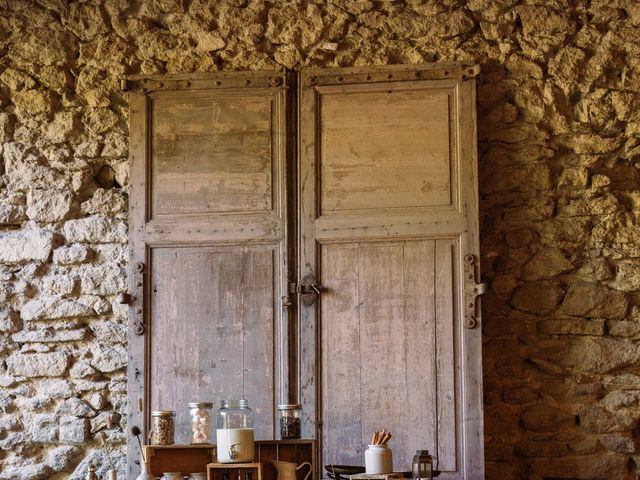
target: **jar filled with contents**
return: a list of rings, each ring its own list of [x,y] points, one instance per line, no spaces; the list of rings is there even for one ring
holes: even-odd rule
[[[282,404],[277,406],[279,414],[280,438],[284,440],[289,439],[297,439],[301,438],[301,422],[302,408],[300,404]]]
[[[151,445],[170,445],[174,444],[175,424],[175,412],[167,410],[151,411],[152,418],[150,436],[149,440]]]
[[[191,425],[191,435],[190,444],[207,444],[212,443],[212,414],[213,404],[210,402],[193,402],[188,404],[190,413]]]
[[[254,440],[253,413],[248,404],[246,399],[239,400],[223,400],[217,414],[217,426],[216,437],[217,449],[216,447],[218,463],[237,463],[252,462],[254,459]]]

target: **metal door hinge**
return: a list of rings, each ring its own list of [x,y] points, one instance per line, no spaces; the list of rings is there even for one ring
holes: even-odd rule
[[[478,296],[484,294],[488,286],[484,283],[476,283],[476,266],[477,258],[472,253],[464,256],[464,279],[465,321],[465,327],[470,329],[475,328],[478,322],[477,308],[477,304],[476,300]]]

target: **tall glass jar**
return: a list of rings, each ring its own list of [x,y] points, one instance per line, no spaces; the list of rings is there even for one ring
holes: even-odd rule
[[[282,404],[277,406],[279,414],[280,438],[284,440],[289,439],[299,439],[301,436],[301,422],[302,406],[299,404]]]
[[[151,411],[152,421],[150,435],[150,444],[155,445],[171,445],[175,443],[174,439],[175,433],[175,412],[167,410]]]
[[[217,413],[217,429],[216,433],[217,453],[217,458],[219,463],[237,463],[252,462],[254,459],[254,440],[253,413],[248,404],[246,399],[239,400],[222,400],[220,408]]]
[[[207,444],[212,443],[212,414],[213,404],[210,402],[192,402],[188,404],[190,413],[191,425],[191,433],[190,444]]]

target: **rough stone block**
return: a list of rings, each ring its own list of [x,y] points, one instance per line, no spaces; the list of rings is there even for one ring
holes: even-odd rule
[[[74,395],[75,392],[72,384],[68,380],[60,379],[43,379],[38,384],[38,391],[46,395],[51,398],[68,398]]]
[[[0,305],[0,332],[10,333],[19,331],[22,327],[22,323],[20,319],[19,313],[14,310],[10,306],[6,305]]]
[[[627,311],[628,306],[628,302],[624,293],[617,291],[595,283],[575,283],[570,285],[569,289],[563,300],[562,304],[559,310],[562,314],[595,318],[614,319],[620,319],[624,317]]]
[[[93,296],[82,296],[75,298],[67,298],[57,295],[43,295],[27,302],[22,308],[20,313],[23,320],[37,320],[84,317],[97,315],[97,313],[94,307],[104,299]]]
[[[50,275],[42,278],[42,290],[48,294],[60,294],[65,295],[73,293],[78,282],[76,277],[69,275]]]
[[[511,305],[520,310],[542,316],[550,314],[560,302],[564,294],[563,289],[556,285],[551,283],[541,282],[527,282],[515,290],[511,298]]]
[[[57,329],[53,330],[49,328],[43,328],[45,329],[26,330],[13,334],[11,337],[14,342],[21,343],[50,343],[79,341],[85,338],[87,334],[87,328],[66,329],[62,330]]]
[[[568,347],[566,352],[560,360],[560,364],[564,366],[569,366],[586,372],[605,373],[634,364],[640,360],[640,351],[634,343],[620,339],[616,339],[605,337],[581,337]]]
[[[90,328],[99,342],[104,343],[125,343],[127,339],[127,329],[126,325],[108,320],[96,322],[91,324]]]
[[[4,204],[0,206],[0,225],[12,226],[13,225],[19,225],[27,219],[27,216],[25,211],[25,207],[21,205],[12,205]]]
[[[66,246],[55,249],[53,253],[53,262],[62,265],[81,264],[90,261],[93,257],[94,253],[92,249],[84,245],[76,244]]]
[[[43,230],[28,230],[5,233],[0,233],[0,263],[23,263],[33,261],[37,261],[42,262],[48,259],[54,245],[54,236],[52,232]]]
[[[69,362],[69,355],[63,352],[51,352],[49,353],[23,353],[11,355],[6,359],[7,367],[7,372],[11,375],[29,377],[39,377],[43,376],[52,377],[57,377],[62,375],[67,369]]]
[[[126,291],[127,287],[126,281],[127,279],[127,273],[124,268],[113,264],[105,264],[101,265],[88,265],[78,269],[76,271],[80,279],[82,293],[88,294],[107,295],[114,295]]]
[[[87,441],[89,433],[89,420],[86,418],[79,418],[71,416],[60,416],[59,431],[59,438],[60,442],[74,444],[81,444]]]
[[[48,451],[44,460],[44,465],[45,465],[55,472],[60,472],[66,469],[75,458],[80,451],[80,448],[76,446],[64,445],[66,446],[60,446]]]
[[[570,413],[549,405],[542,404],[531,407],[521,416],[521,421],[523,425],[527,430],[537,432],[552,432],[557,431],[574,426],[576,423],[576,416]]]
[[[558,248],[547,248],[537,253],[522,269],[522,279],[530,281],[552,278],[573,268],[571,263]]]
[[[96,190],[90,199],[82,203],[81,208],[82,213],[103,215],[108,216],[117,215],[126,212],[128,204],[126,196],[122,190],[113,188],[109,189],[101,189]]]
[[[33,189],[64,189],[67,185],[67,181],[64,175],[57,171],[49,167],[41,165],[30,165],[17,170],[10,172],[5,176],[7,185],[11,190],[16,190],[27,191]]]
[[[73,195],[70,191],[34,190],[30,190],[27,196],[27,214],[30,219],[45,223],[57,222],[70,217],[77,209]]]
[[[549,319],[543,320],[538,323],[538,329],[542,334],[561,335],[565,334],[584,335],[603,335],[605,331],[605,321],[601,319],[594,319],[590,320],[573,317],[558,319]]]
[[[89,404],[83,400],[75,397],[72,397],[65,400],[59,405],[58,409],[58,413],[63,414],[69,415],[77,417],[83,417],[85,418],[94,417],[96,414]]]
[[[91,365],[97,370],[104,373],[110,373],[126,367],[127,361],[127,351],[125,347],[117,345],[115,346],[99,345],[93,350],[94,356]]]
[[[64,226],[64,234],[68,241],[82,243],[127,243],[127,228],[125,223],[121,220],[106,217],[96,216],[91,216],[81,219],[67,221]]]
[[[30,432],[31,437],[35,443],[51,443],[56,441],[58,437],[58,424],[56,414],[46,413],[44,414],[37,414],[33,416],[32,425]]]

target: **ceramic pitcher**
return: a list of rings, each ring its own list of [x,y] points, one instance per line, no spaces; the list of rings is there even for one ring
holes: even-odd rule
[[[308,480],[312,472],[312,465],[308,462],[304,462],[298,465],[292,462],[279,461],[273,460],[271,462],[275,468],[278,475],[276,480],[296,480],[296,471],[299,470],[305,466],[309,466],[309,470],[303,480]]]

